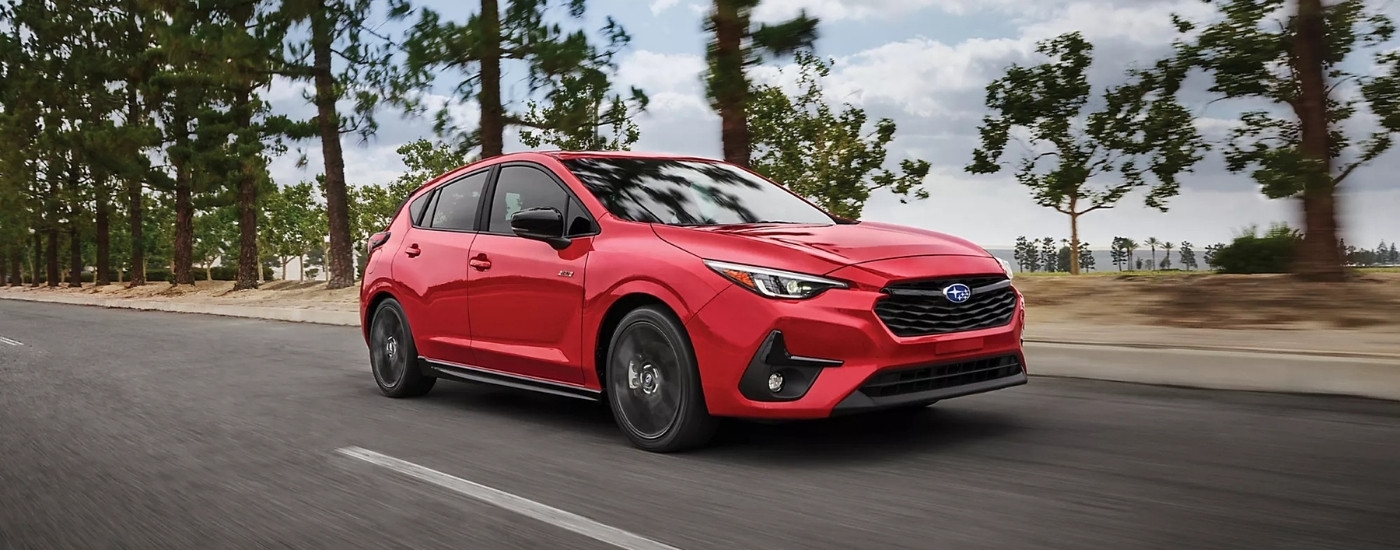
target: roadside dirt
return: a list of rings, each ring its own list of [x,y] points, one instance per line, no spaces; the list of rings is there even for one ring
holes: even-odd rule
[[[1067,323],[1233,329],[1339,329],[1400,334],[1400,272],[1362,275],[1353,282],[1333,284],[1302,283],[1285,276],[1257,275],[1163,275],[1019,276],[1015,282],[1027,297],[1030,320],[1036,323]],[[162,282],[135,288],[114,284],[103,288],[90,285],[80,288],[4,288],[4,292],[32,292],[165,301],[191,301],[218,304],[340,311],[357,311],[358,287],[326,291],[323,282],[276,281],[263,284],[258,290],[232,292],[233,282],[201,282],[193,286],[176,287]]]
[[[1026,296],[1030,320],[1037,322],[1069,321],[1105,325],[1125,324],[1197,328],[1239,329],[1344,329],[1400,333],[1400,273],[1364,274],[1349,282],[1330,284],[1304,283],[1282,275],[1155,275],[1020,277],[1014,281]]]

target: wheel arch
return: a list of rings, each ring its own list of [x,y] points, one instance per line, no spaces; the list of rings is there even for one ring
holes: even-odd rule
[[[362,335],[368,342],[369,334],[369,329],[372,325],[374,316],[378,308],[381,304],[389,299],[397,299],[386,287],[373,292],[368,299],[367,305],[361,326]]]
[[[642,307],[653,306],[672,316],[680,326],[683,337],[690,338],[684,322],[685,317],[676,307],[655,293],[642,290],[636,290],[622,295],[613,300],[602,317],[594,334],[593,349],[591,356],[593,363],[591,371],[601,391],[606,392],[606,365],[612,337],[622,319],[631,312]]]

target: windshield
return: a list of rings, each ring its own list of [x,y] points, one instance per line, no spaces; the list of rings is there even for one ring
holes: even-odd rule
[[[776,185],[730,165],[712,162],[664,159],[616,158],[585,158],[564,161],[565,166],[600,200],[613,215],[632,221],[673,225],[718,225],[764,223],[836,224],[832,217]]]

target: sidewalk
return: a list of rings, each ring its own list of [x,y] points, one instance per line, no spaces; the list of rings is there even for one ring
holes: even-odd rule
[[[93,306],[128,309],[214,315],[346,326],[359,326],[359,312],[350,305],[328,303],[324,308],[304,308],[238,305],[180,300],[126,298],[111,298],[69,293],[46,293],[0,288],[0,299]]]
[[[1065,343],[1127,347],[1230,351],[1390,359],[1400,360],[1400,334],[1354,330],[1316,329],[1245,330],[1241,329],[1205,329],[1131,325],[1100,325],[1081,323],[1054,323],[1038,324],[1031,322],[1027,328],[1025,338],[1028,343]]]

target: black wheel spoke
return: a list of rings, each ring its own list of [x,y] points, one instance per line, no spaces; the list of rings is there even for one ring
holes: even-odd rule
[[[611,356],[611,387],[624,421],[642,438],[655,439],[665,435],[676,421],[679,413],[683,392],[684,377],[680,370],[680,362],[671,343],[657,327],[644,323],[628,326]]]
[[[377,376],[383,384],[390,387],[395,386],[402,380],[407,364],[402,343],[405,336],[402,322],[396,314],[387,312],[377,317],[373,334],[374,350],[374,366]]]

